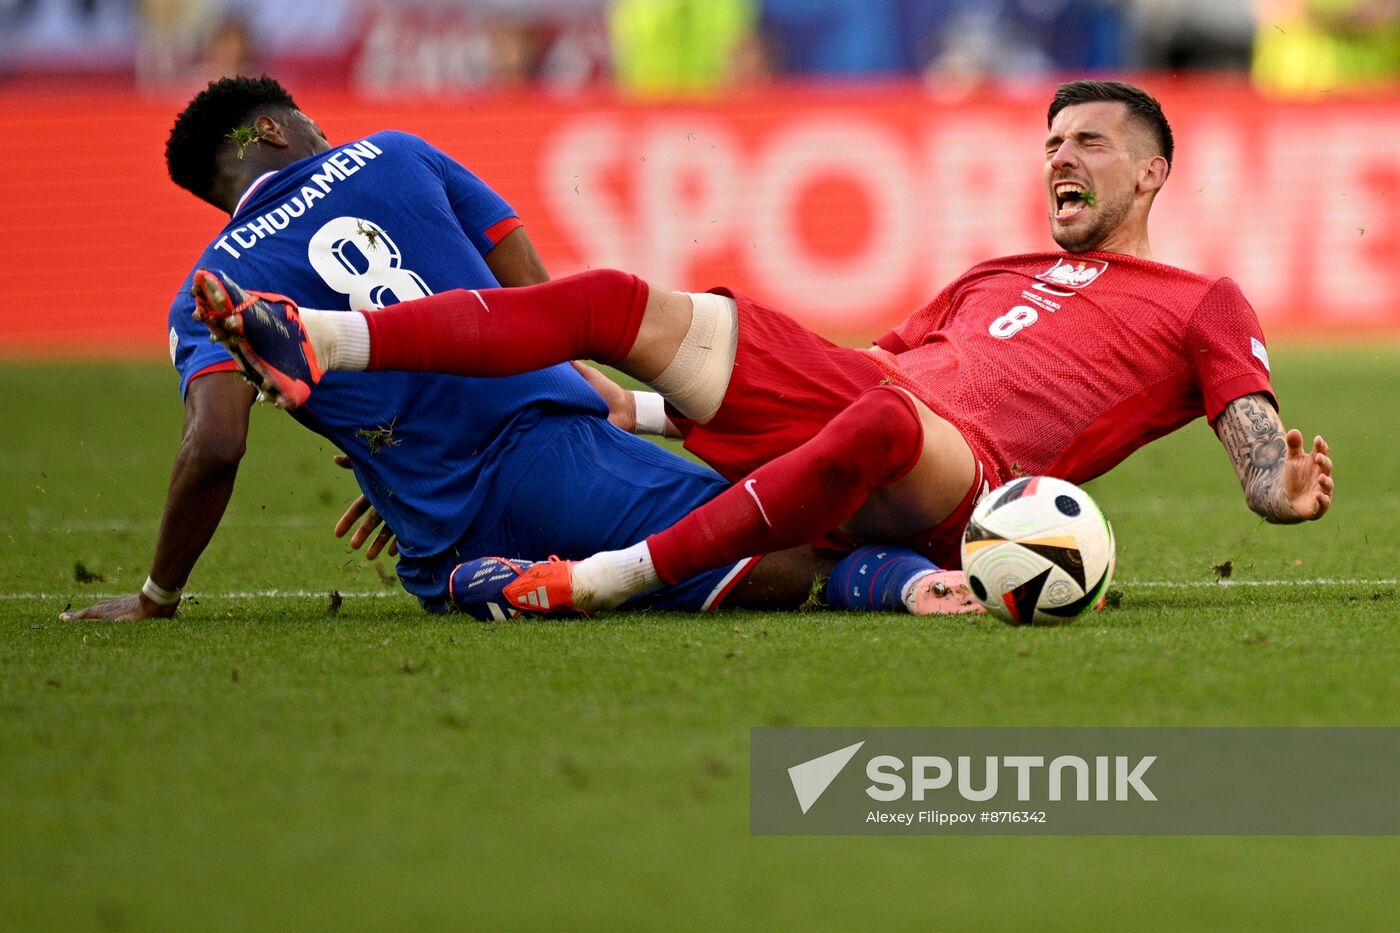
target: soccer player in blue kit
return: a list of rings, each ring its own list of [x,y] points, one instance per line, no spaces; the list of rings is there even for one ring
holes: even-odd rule
[[[503,618],[502,606],[463,597],[480,562],[453,576],[466,561],[484,554],[582,556],[628,543],[665,527],[727,486],[718,475],[608,424],[606,404],[573,367],[561,365],[517,376],[489,379],[406,373],[329,374],[296,419],[343,451],[369,501],[398,536],[400,581],[431,610],[466,609],[481,618]],[[298,301],[320,308],[377,308],[451,288],[509,287],[546,281],[547,275],[516,214],[502,198],[453,159],[413,135],[388,130],[336,148],[271,77],[213,81],[178,117],[167,142],[166,160],[173,181],[232,216],[191,269],[214,265],[249,283],[274,285]],[[148,579],[140,592],[63,615],[65,619],[139,619],[174,615],[182,589],[225,512],[246,445],[249,411],[256,393],[194,315],[190,271],[169,312],[170,350],[185,401],[185,421]],[[815,575],[830,566],[807,548],[738,563],[645,596],[634,604],[699,611],[724,601],[755,608],[800,605]]]

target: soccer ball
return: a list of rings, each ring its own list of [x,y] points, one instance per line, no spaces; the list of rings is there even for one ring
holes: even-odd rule
[[[1116,559],[1113,530],[1089,495],[1072,483],[1048,477],[1023,477],[989,493],[975,508],[962,540],[962,562],[972,594],[993,614],[1013,625],[1054,625],[1067,623],[1099,602],[1110,584]]]

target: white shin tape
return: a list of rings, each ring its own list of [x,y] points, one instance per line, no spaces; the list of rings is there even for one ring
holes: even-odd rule
[[[737,305],[733,299],[709,293],[691,293],[694,311],[692,323],[673,360],[650,385],[684,416],[703,425],[715,416],[723,400],[732,374],[737,347]]]

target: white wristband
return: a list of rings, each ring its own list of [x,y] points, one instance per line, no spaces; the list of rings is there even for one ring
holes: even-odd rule
[[[665,410],[665,402],[663,396],[654,392],[632,391],[636,406],[636,414],[634,434],[665,435],[668,422]]]
[[[161,586],[149,576],[141,588],[142,593],[153,602],[161,606],[169,606],[176,605],[180,599],[182,588],[168,589]]]

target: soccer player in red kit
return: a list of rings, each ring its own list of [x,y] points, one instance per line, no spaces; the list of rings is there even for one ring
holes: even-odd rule
[[[867,351],[838,347],[776,312],[724,290],[698,295],[655,289],[625,273],[598,271],[523,289],[451,292],[364,315],[302,313],[284,299],[248,295],[213,272],[195,280],[210,331],[247,359],[247,369],[286,408],[301,403],[319,378],[318,359],[337,358],[342,366],[503,375],[580,357],[606,361],[656,388],[667,400],[666,414],[685,445],[735,484],[669,528],[631,547],[578,561],[536,564],[506,588],[506,597],[523,610],[610,608],[634,594],[743,557],[820,539],[903,544],[945,566],[957,565],[960,535],[979,496],[1018,475],[1050,475],[1081,483],[1110,469],[1139,447],[1204,414],[1230,455],[1250,509],[1274,523],[1320,519],[1335,490],[1327,444],[1318,436],[1308,452],[1299,431],[1285,431],[1277,414],[1264,339],[1255,314],[1234,282],[1152,262],[1147,227],[1149,208],[1171,171],[1172,132],[1156,101],[1140,89],[1115,82],[1080,81],[1060,86],[1049,108],[1044,173],[1051,231],[1062,252],[1016,256],[978,264]],[[635,417],[635,395],[613,403],[623,421]],[[347,361],[343,347],[365,345],[369,350]],[[643,407],[642,421],[661,420]]]

